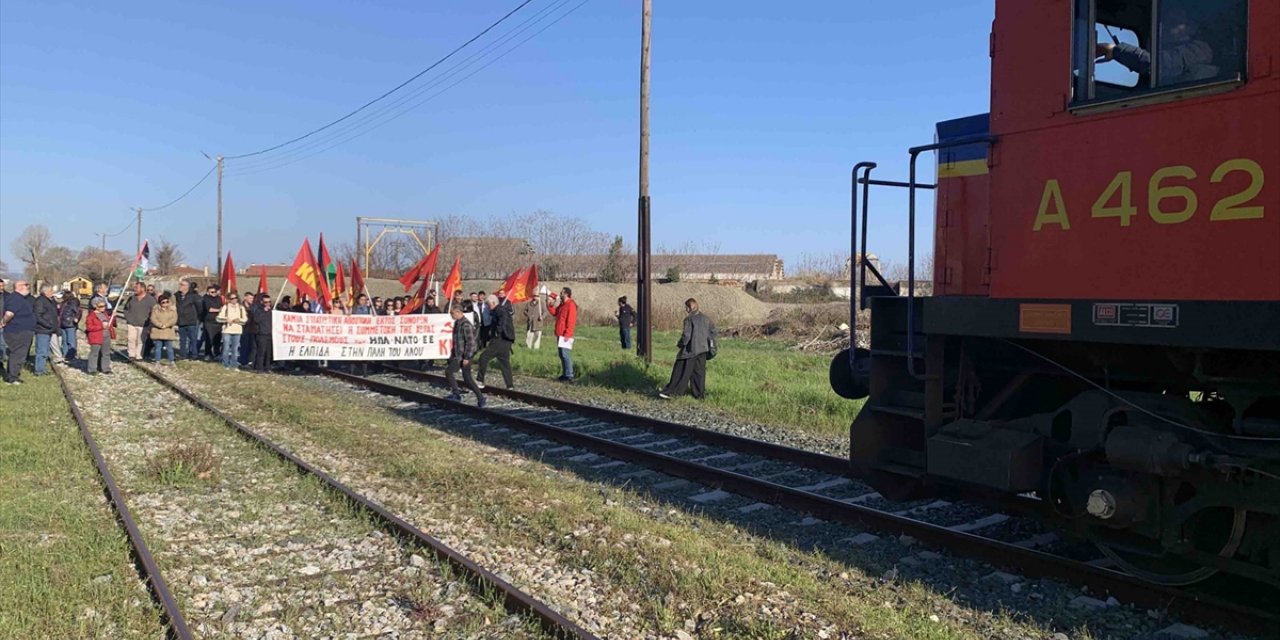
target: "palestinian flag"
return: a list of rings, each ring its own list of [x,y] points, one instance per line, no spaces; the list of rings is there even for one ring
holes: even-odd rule
[[[314,300],[319,296],[322,290],[322,279],[309,243],[309,239],[305,239],[288,273],[287,280],[296,287],[296,296],[295,303],[299,301],[304,293]]]
[[[140,251],[135,261],[135,269],[134,274],[135,278],[143,278],[146,274],[150,267],[149,262],[149,241],[144,241]]]
[[[321,275],[320,282],[319,301],[322,308],[326,311],[330,310],[333,293],[332,285],[336,277],[336,270],[334,262],[330,256],[321,233],[319,240],[319,260],[318,265]]]

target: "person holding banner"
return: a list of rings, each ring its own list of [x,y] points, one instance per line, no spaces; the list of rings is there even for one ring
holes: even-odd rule
[[[496,357],[500,366],[506,388],[510,390],[514,388],[510,359],[515,339],[515,331],[510,307],[502,302],[497,295],[490,294],[486,300],[491,316],[491,337],[479,359],[478,386],[482,389],[486,387],[484,382],[488,363]]]
[[[450,313],[453,323],[452,346],[446,372],[446,377],[451,391],[446,400],[461,401],[461,394],[456,379],[457,372],[461,370],[465,384],[476,395],[478,407],[485,407],[486,401],[481,391],[472,376],[470,365],[477,346],[475,326],[465,317],[462,307],[454,307]]]

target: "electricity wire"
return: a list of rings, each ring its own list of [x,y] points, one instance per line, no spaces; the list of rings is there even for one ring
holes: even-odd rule
[[[152,212],[162,210],[184,199],[205,181],[217,168],[215,165],[189,189],[181,195],[174,199],[162,205],[156,207],[142,208],[143,212]]]
[[[343,116],[318,128],[289,140],[263,149],[247,153],[224,156],[224,159],[237,159],[260,155],[300,141],[342,122],[380,101],[413,82],[423,75],[434,69],[508,19],[534,0],[525,0],[498,20],[424,69],[398,85]]]
[[[527,17],[504,35],[488,43],[469,56],[459,61],[436,77],[393,100],[372,110],[358,118],[320,136],[296,146],[289,150],[269,157],[255,158],[244,163],[237,163],[229,175],[238,175],[248,170],[254,170],[274,164],[288,157],[295,157],[345,136],[379,118],[418,96],[439,86],[449,78],[456,75],[464,68],[470,66],[542,20],[572,0],[557,0],[557,2],[542,8],[537,12]]]
[[[591,0],[583,0],[568,11],[561,14],[543,27],[452,83],[420,100],[401,109],[396,108],[451,79],[478,62],[495,49],[509,42],[552,14],[532,16],[518,27],[477,53],[459,63],[434,80],[384,107],[381,111],[372,113],[343,131],[337,132],[331,137],[312,142],[255,165],[238,167],[231,175],[242,176],[278,169],[314,156],[346,143],[387,124],[431,101],[497,62],[578,10]],[[553,12],[569,4],[573,0],[561,0],[558,4],[543,10]],[[296,155],[326,144],[323,148],[300,156]]]

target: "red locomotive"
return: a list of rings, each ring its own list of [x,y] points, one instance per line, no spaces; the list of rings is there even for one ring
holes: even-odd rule
[[[1280,2],[1256,0],[997,0],[991,39],[991,113],[937,124],[936,142],[910,150],[911,172],[907,183],[871,179],[872,162],[853,169],[854,245],[865,226],[871,185],[909,189],[909,241],[914,248],[916,191],[935,190],[934,296],[916,297],[914,271],[900,296],[867,264],[855,269],[855,307],[871,308],[871,349],[846,351],[832,361],[831,387],[847,398],[868,398],[851,428],[852,468],[887,497],[923,497],[946,485],[979,495],[1022,496],[1048,518],[1091,539],[1122,568],[1153,582],[1188,585],[1221,571],[1280,585],[1280,36]],[[917,158],[930,150],[937,153],[936,185],[917,181]]]

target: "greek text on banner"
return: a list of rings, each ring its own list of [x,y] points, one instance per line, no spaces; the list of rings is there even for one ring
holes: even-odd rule
[[[448,359],[452,345],[452,319],[448,314],[372,315],[336,315],[295,313],[276,310],[273,314],[272,337],[274,356],[276,360],[403,360]]]

